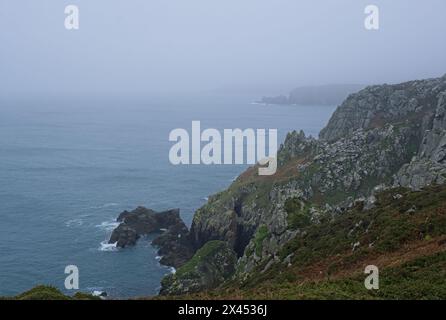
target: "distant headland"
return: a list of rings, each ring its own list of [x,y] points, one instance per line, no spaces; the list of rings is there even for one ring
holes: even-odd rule
[[[256,101],[256,103],[271,105],[338,105],[344,101],[349,94],[356,92],[366,87],[366,85],[356,84],[334,84],[332,85],[310,86],[299,87],[294,89],[287,95],[283,95],[268,97],[262,97],[261,101]]]

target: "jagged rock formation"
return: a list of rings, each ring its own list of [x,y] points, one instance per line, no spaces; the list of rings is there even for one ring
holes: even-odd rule
[[[446,152],[446,97],[446,92],[444,92],[444,83],[439,87],[443,88],[443,92],[438,95],[438,102],[434,111],[425,116],[422,127],[424,131],[421,145],[416,156],[408,164],[404,165],[398,173],[395,180],[395,184],[404,186],[408,186],[415,189],[419,189],[426,185],[434,183],[441,184],[445,183],[446,172],[445,168]]]
[[[157,212],[143,207],[139,207],[132,211],[123,211],[116,220],[122,223],[112,231],[109,243],[116,243],[117,247],[122,248],[135,245],[138,239],[142,236],[154,233],[162,233],[157,237],[151,243],[159,248],[158,254],[162,256],[160,262],[168,266],[179,267],[191,258],[194,252],[188,237],[188,229],[180,217],[179,209],[174,209],[163,212]]]
[[[375,128],[381,128],[386,125],[393,124],[403,128],[411,130],[412,135],[417,136],[418,140],[412,140],[412,146],[407,146],[414,150],[413,158],[401,167],[395,178],[395,185],[407,186],[417,189],[432,183],[445,183],[445,173],[443,165],[446,153],[446,141],[445,137],[446,123],[445,119],[446,97],[446,75],[441,78],[416,81],[395,85],[372,86],[350,96],[335,112],[326,128],[321,131],[320,138],[329,141],[334,141],[344,136],[351,134],[359,129],[368,130]]]
[[[190,238],[195,248],[200,248],[211,240],[226,241],[239,257],[233,278],[242,281],[249,279],[254,269],[265,272],[275,264],[288,262],[292,257],[281,257],[278,252],[299,235],[306,226],[319,223],[324,217],[337,215],[359,205],[366,211],[375,207],[378,194],[390,188],[407,187],[416,190],[432,184],[443,184],[446,177],[446,76],[440,78],[415,81],[394,85],[371,86],[349,96],[335,112],[327,125],[320,133],[320,139],[307,138],[303,132],[289,133],[278,154],[278,171],[273,177],[257,176],[257,167],[250,168],[244,173],[226,190],[209,198],[209,202],[196,212],[190,231]]]

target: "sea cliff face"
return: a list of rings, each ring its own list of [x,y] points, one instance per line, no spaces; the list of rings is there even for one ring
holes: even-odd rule
[[[414,150],[413,157],[401,166],[394,180],[395,185],[407,186],[417,189],[432,183],[444,183],[444,171],[443,164],[446,153],[445,145],[446,141],[445,135],[446,81],[446,76],[441,78],[416,81],[395,85],[372,86],[352,95],[335,111],[326,128],[321,131],[320,138],[331,142],[350,135],[359,129],[367,130],[392,125],[397,128],[410,129],[412,135],[418,139],[410,139],[412,145],[406,146]]]
[[[306,227],[314,225],[360,206],[364,211],[371,210],[376,206],[378,196],[387,190],[402,187],[417,190],[435,184],[444,184],[446,175],[446,76],[440,78],[415,81],[394,85],[371,86],[349,96],[337,109],[326,127],[321,131],[319,139],[308,137],[302,132],[289,133],[278,154],[279,169],[273,177],[258,177],[256,168],[251,168],[238,177],[228,189],[210,197],[208,203],[196,211],[190,231],[190,239],[195,250],[214,240],[225,241],[239,259],[234,264],[234,272],[226,280],[247,282],[253,275],[266,272],[275,265],[291,263],[294,253],[283,256],[283,248],[305,232]],[[162,291],[171,294],[181,294],[189,290],[183,286],[176,291],[169,287],[169,282],[164,282]],[[361,244],[354,244],[351,250],[356,250]],[[195,291],[200,289],[194,285]]]

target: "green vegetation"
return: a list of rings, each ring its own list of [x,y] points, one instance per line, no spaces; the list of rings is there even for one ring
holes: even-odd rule
[[[55,287],[47,286],[38,286],[17,296],[16,299],[21,300],[68,300],[71,298],[63,294],[57,289]]]
[[[79,292],[72,297],[63,294],[61,291],[54,287],[49,286],[39,285],[17,296],[13,297],[4,298],[0,298],[0,300],[4,299],[11,300],[100,300],[100,298],[87,294]]]
[[[95,296],[93,296],[90,294],[85,293],[81,292],[78,292],[73,296],[74,300],[103,300],[99,297]]]
[[[329,217],[322,217],[320,224],[312,224],[305,228],[305,233],[286,244],[279,255],[283,258],[294,252],[294,259],[297,264],[304,265],[329,256],[353,250],[353,244],[359,243],[359,247],[352,259],[372,251],[383,253],[400,248],[406,242],[424,239],[427,234],[431,237],[440,236],[446,234],[446,187],[433,186],[420,192],[414,192],[404,189],[392,189],[377,196],[377,205],[373,210],[363,211],[361,205],[335,218]],[[415,213],[410,213],[412,208]],[[293,203],[289,206],[294,208]]]
[[[446,299],[446,186],[431,186],[417,192],[401,188],[388,190],[378,194],[375,208],[365,211],[361,203],[343,214],[333,216],[329,215],[319,217],[320,223],[312,223],[302,228],[300,234],[283,247],[279,257],[280,261],[272,266],[267,272],[261,272],[265,264],[257,266],[246,280],[232,279],[217,290],[184,297],[196,299]],[[364,284],[364,267],[370,264],[378,265],[380,272],[380,290],[366,290]],[[295,198],[287,202],[287,211],[294,213],[302,213],[303,202]],[[265,236],[266,227],[260,227],[255,236],[256,251],[258,245]],[[291,256],[291,265],[282,263],[287,256]]]
[[[268,235],[268,230],[267,226],[263,225],[259,227],[254,237],[255,251],[258,257],[259,255],[260,257],[262,250],[262,244],[265,238],[266,239]]]
[[[224,241],[214,240],[215,241],[210,241],[205,244],[202,248],[200,248],[190,260],[180,268],[177,271],[175,275],[177,276],[181,276],[187,273],[193,272],[198,265],[203,261],[207,259],[213,255],[213,254],[226,246],[226,244]]]
[[[284,270],[255,287],[246,288],[228,287],[217,290],[181,297],[188,299],[281,299],[288,300],[317,299],[321,300],[328,299],[348,299],[353,300],[376,299],[409,299],[436,299],[440,300],[446,299],[446,252],[440,252],[427,256],[418,258],[394,267],[387,267],[380,269],[380,285],[379,290],[367,290],[364,285],[365,276],[361,270],[344,277],[331,280],[327,278],[315,281],[305,281],[289,271]]]
[[[291,299],[446,299],[446,253],[442,252],[428,257],[423,257],[397,267],[386,268],[380,272],[380,290],[369,290],[365,289],[364,282],[365,276],[360,272],[344,278],[333,280],[325,279],[322,281],[302,282],[298,284],[292,279],[290,281],[284,277],[278,278],[275,283],[269,282],[263,286],[263,292],[271,292],[273,296],[265,296],[261,290],[248,290],[246,298],[268,298]]]
[[[287,213],[287,220],[288,224],[291,229],[299,229],[307,226],[311,223],[311,219],[310,210],[311,206],[304,201],[297,198],[291,198],[285,201],[285,210]]]

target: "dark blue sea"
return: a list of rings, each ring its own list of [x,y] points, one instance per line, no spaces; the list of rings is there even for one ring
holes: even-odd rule
[[[173,143],[168,141],[169,132],[177,127],[190,130],[192,120],[200,120],[202,128],[230,129],[235,128],[253,128],[278,129],[280,144],[288,131],[301,129],[315,137],[328,120],[335,107],[271,106],[251,104],[256,97],[217,95],[196,96],[137,98],[41,98],[19,97],[0,101],[0,295],[13,295],[39,284],[49,284],[64,290],[65,266],[76,265],[80,270],[80,291],[106,290],[111,297],[127,297],[156,294],[160,286],[160,279],[172,270],[159,264],[155,248],[150,246],[150,238],[141,240],[136,247],[120,250],[106,244],[119,212],[143,205],[156,210],[180,208],[183,219],[190,225],[194,211],[206,202],[206,197],[229,186],[233,179],[244,170],[246,166],[236,165],[206,166],[172,166],[168,160],[169,150]]]

